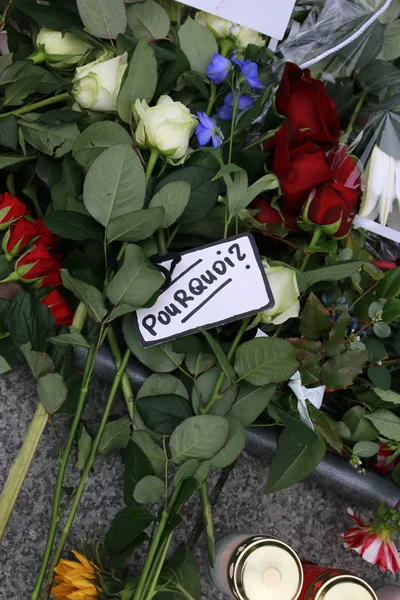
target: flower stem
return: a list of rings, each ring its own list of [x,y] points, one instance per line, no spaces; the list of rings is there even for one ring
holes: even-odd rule
[[[322,232],[321,228],[317,226],[315,230],[311,241],[310,244],[311,247],[317,244],[318,241],[321,236]],[[312,253],[308,253],[304,258],[301,268],[301,271],[304,271],[309,261],[311,254]]]
[[[63,483],[65,474],[73,444],[80,421],[89,387],[90,378],[95,358],[95,352],[92,348],[88,353],[86,361],[80,394],[74,418],[60,463],[53,499],[50,525],[46,545],[38,575],[36,580],[34,589],[32,593],[31,600],[36,600],[39,598],[53,546],[59,519],[59,509],[61,501]]]
[[[253,142],[244,147],[244,150],[250,150],[258,146],[271,139],[275,136],[276,132],[282,127],[280,125],[279,127],[275,129],[268,132],[264,135]]]
[[[156,233],[157,242],[159,254],[162,256],[166,255],[168,251],[167,248],[165,237],[165,233],[163,229],[158,229]]]
[[[346,129],[346,130],[342,136],[341,141],[342,143],[347,144],[348,140],[358,116],[366,100],[367,96],[363,95],[359,100],[355,108],[348,125]]]
[[[236,127],[237,116],[238,108],[238,94],[237,90],[234,94],[233,114],[232,118],[231,129],[229,144],[229,154],[228,163],[230,164],[232,159],[233,145],[234,136]]]
[[[124,396],[131,421],[135,420],[134,419],[134,397],[130,381],[128,375],[125,370],[122,376],[121,382],[121,386]],[[114,329],[110,326],[107,332],[107,337],[117,370],[119,369],[121,365],[122,357]]]
[[[217,88],[215,84],[212,82],[211,83],[210,98],[206,109],[206,113],[209,117],[210,115],[212,110],[214,106],[216,98],[216,92]]]
[[[73,524],[80,502],[81,498],[86,486],[87,481],[93,466],[101,439],[103,435],[114,401],[124,373],[131,354],[129,348],[125,353],[118,370],[114,378],[104,411],[96,436],[94,440],[78,486],[71,507],[69,514],[58,544],[51,564],[48,583],[51,584],[53,577],[53,573],[54,569],[58,563],[71,528]]]
[[[156,164],[159,157],[159,150],[156,148],[152,148],[151,151],[146,171],[146,185],[148,184],[151,178],[154,169]]]
[[[0,498],[0,541],[1,541],[19,493],[23,484],[33,458],[45,427],[48,420],[48,413],[40,402],[39,403],[17,458],[14,462],[10,470]]]
[[[172,531],[164,542],[161,548],[160,554],[156,566],[153,577],[152,577],[144,600],[152,600],[155,595],[155,589],[163,566],[166,558],[167,553],[173,537]]]
[[[204,524],[206,532],[207,539],[207,543],[210,566],[213,567],[215,562],[215,537],[213,521],[212,516],[212,510],[211,506],[207,481],[205,481],[202,485],[199,492],[201,502],[203,517]]]
[[[83,302],[79,302],[79,303],[75,311],[74,318],[73,316],[72,326],[76,329],[81,332],[82,330],[87,317],[87,310],[85,305]]]
[[[221,372],[216,383],[210,399],[207,405],[201,408],[201,413],[205,414],[209,413],[217,401],[221,398],[220,391],[221,386],[223,383],[225,376],[224,372]],[[247,317],[242,323],[233,341],[230,349],[227,355],[228,360],[232,361],[238,346],[241,340],[243,335],[251,321],[251,317]]]
[[[32,111],[43,107],[61,102],[71,98],[71,95],[67,92],[46,99],[38,102],[27,105],[15,110],[0,114],[0,118],[12,115],[17,116],[28,113]]]
[[[147,584],[147,579],[150,573],[159,546],[170,517],[175,507],[176,502],[181,490],[182,484],[179,484],[175,489],[170,498],[169,507],[168,511],[164,509],[157,529],[150,545],[137,587],[135,592],[131,600],[145,600],[146,596],[142,596],[144,589]]]

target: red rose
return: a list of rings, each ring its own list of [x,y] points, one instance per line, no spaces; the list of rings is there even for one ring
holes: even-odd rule
[[[36,243],[44,246],[47,248],[52,248],[58,245],[60,238],[51,232],[46,226],[41,218],[38,218],[35,222],[35,229],[37,238]]]
[[[15,224],[11,226],[5,234],[2,243],[3,251],[11,258],[24,251],[27,245],[31,242],[35,235],[35,223],[24,218],[20,218]]]
[[[43,284],[44,280],[51,280],[51,286],[61,285],[62,281],[59,273],[60,267],[58,262],[52,257],[47,249],[41,245],[33,247],[23,254],[17,261],[15,266],[16,272],[22,280],[29,282],[38,281],[40,280],[40,287],[45,287]]]
[[[20,218],[24,216],[29,215],[29,211],[27,210],[26,206],[15,197],[7,192],[0,196],[0,230],[8,228],[9,226]]]
[[[380,447],[377,457],[376,463],[374,466],[375,470],[376,470],[383,475],[386,475],[391,472],[398,463],[398,459],[396,459],[390,463],[386,465],[386,460],[394,454],[394,451],[389,449],[388,446],[379,441],[377,442]]]
[[[283,206],[291,212],[298,212],[302,205],[307,199],[310,193],[314,188],[331,179],[331,171],[326,158],[325,152],[315,144],[306,140],[304,136],[297,128],[287,121],[275,135],[275,152],[273,164],[273,169],[279,180],[283,195]]]
[[[269,224],[280,225],[284,224],[289,231],[298,231],[297,220],[297,216],[294,214],[289,212],[284,206],[279,206],[281,213],[280,215],[277,210],[273,208],[268,200],[262,198],[258,198],[252,202],[250,206],[251,209],[259,209],[258,213],[255,215],[255,219],[260,223]]]
[[[325,232],[338,237],[342,237],[348,234],[351,228],[354,216],[353,212],[356,207],[360,192],[361,183],[359,171],[355,163],[348,155],[348,151],[345,146],[330,152],[326,160],[331,167],[331,181],[324,184],[316,189],[303,211],[303,221],[311,222],[325,227]]]
[[[336,104],[327,94],[323,83],[311,77],[309,69],[302,70],[294,64],[287,62],[284,72],[276,97],[276,104],[278,111],[304,132],[308,139],[327,148],[338,144],[340,131],[340,124],[338,120]]]
[[[40,301],[47,306],[52,313],[54,317],[57,326],[67,325],[71,325],[73,316],[65,300],[61,294],[57,290],[53,290]]]

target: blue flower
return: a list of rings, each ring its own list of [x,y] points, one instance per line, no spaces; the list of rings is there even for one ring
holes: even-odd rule
[[[198,142],[201,147],[206,145],[212,140],[213,147],[216,149],[222,145],[224,137],[222,131],[217,125],[214,119],[210,117],[204,112],[198,112],[198,117],[200,122],[196,130],[196,134]]]
[[[258,77],[258,67],[256,63],[249,60],[240,61],[242,60],[233,59],[234,63],[239,66],[241,71],[241,75],[248,85],[253,89],[265,89],[265,87]]]
[[[206,73],[208,78],[216,84],[220,84],[227,78],[229,73],[232,68],[232,64],[228,59],[217,53],[214,53],[211,61],[209,65]]]
[[[231,121],[233,117],[234,95],[235,93],[231,92],[226,95],[224,101],[224,105],[220,109],[218,113],[218,117],[222,120]],[[239,95],[238,102],[238,111],[239,113],[250,108],[255,105],[255,100],[248,96],[243,95]]]

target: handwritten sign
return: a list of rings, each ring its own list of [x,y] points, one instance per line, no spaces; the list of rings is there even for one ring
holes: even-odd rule
[[[244,234],[216,243],[205,246],[183,253],[180,261],[173,271],[171,282],[167,290],[160,295],[157,301],[151,308],[140,309],[135,313],[140,343],[146,347],[156,345],[195,332],[198,327],[210,328],[251,315],[272,307],[274,300],[253,237],[249,234]],[[173,260],[167,260],[161,263],[163,267],[169,269]]]
[[[295,4],[295,0],[246,0],[245,2],[242,0],[180,0],[182,3],[245,26],[276,39],[282,39],[284,35],[290,19]]]

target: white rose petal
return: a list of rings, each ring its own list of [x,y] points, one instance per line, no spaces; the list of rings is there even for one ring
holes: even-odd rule
[[[47,60],[52,63],[58,68],[62,68],[77,63],[82,57],[91,47],[86,41],[76,35],[69,33],[64,33],[52,30],[42,27],[39,31],[36,40],[37,47],[45,52]],[[57,60],[58,56],[62,56],[61,60]]]
[[[261,321],[266,324],[271,323],[275,325],[282,324],[290,318],[299,316],[300,310],[300,304],[299,300],[300,292],[298,286],[296,272],[292,269],[282,266],[270,267],[264,261],[264,269],[270,285],[275,302],[274,307],[261,313]]]
[[[124,72],[127,67],[127,53],[108,60],[103,60],[99,59],[84,66],[76,69],[76,75],[74,81],[74,88],[73,92],[76,100],[83,108],[101,112],[115,112],[117,109],[117,98]]]

